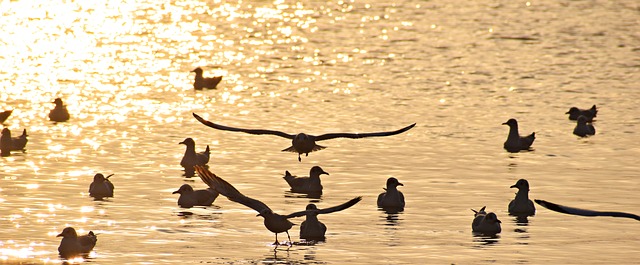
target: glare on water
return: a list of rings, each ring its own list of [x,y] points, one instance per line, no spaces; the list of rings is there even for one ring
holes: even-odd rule
[[[68,263],[129,264],[205,263],[368,264],[535,264],[634,263],[640,254],[640,232],[634,219],[562,215],[537,205],[537,214],[524,220],[508,215],[507,206],[517,190],[508,188],[523,177],[531,183],[530,197],[582,208],[639,213],[638,181],[637,106],[640,98],[638,2],[632,1],[407,1],[383,3],[379,1],[215,1],[3,1],[0,5],[0,65],[0,111],[14,110],[4,125],[17,137],[24,128],[29,134],[25,153],[17,151],[0,159],[0,260],[4,263],[63,263],[58,255],[59,233],[69,225],[80,233],[96,232],[99,241],[91,254]],[[303,210],[309,202],[327,208],[361,195],[364,200],[347,210],[318,216],[328,227],[326,242],[307,244],[299,242],[299,226],[304,218],[291,219],[296,225],[289,232],[296,245],[273,247],[274,235],[266,229],[255,211],[220,196],[211,207],[178,208],[176,191],[185,182],[200,190],[207,187],[198,177],[186,178],[180,165],[186,137],[194,138],[198,153],[211,146],[210,170],[250,197],[263,201],[281,215]],[[405,133],[389,137],[358,139],[333,139],[320,143],[328,148],[305,156],[281,151],[292,144],[288,138],[215,130],[195,121],[192,112],[222,125],[297,133],[368,132],[395,130],[416,122],[418,126]],[[304,177],[315,164],[331,174],[322,176],[323,194],[317,199],[290,192],[283,178],[285,170]],[[404,211],[395,214],[377,210],[376,199],[390,176],[398,179],[407,202]],[[588,108],[595,103],[599,109],[594,137],[580,138],[572,134],[575,123],[564,113],[572,106]],[[502,147],[509,129],[501,124],[511,118],[518,119],[521,134],[537,133],[532,152],[508,153]],[[472,210],[485,206],[502,221],[502,232],[495,237],[475,236],[471,233]],[[97,201],[88,196],[89,185],[97,172],[114,175],[115,197]],[[224,76],[216,90],[194,90],[192,69],[202,67],[205,77]],[[72,116],[68,122],[52,123],[47,115],[57,97],[62,98]]]

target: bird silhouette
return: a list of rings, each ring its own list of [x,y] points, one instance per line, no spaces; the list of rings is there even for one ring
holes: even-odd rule
[[[289,171],[285,171],[285,176],[283,177],[290,187],[292,192],[305,193],[322,193],[323,187],[321,184],[320,175],[325,174],[330,175],[326,172],[319,166],[315,166],[310,169],[309,177],[299,177],[291,175]]]
[[[4,123],[12,113],[13,110],[5,110],[7,111],[0,112],[0,123]]]
[[[300,238],[307,240],[321,241],[325,240],[325,234],[327,230],[327,226],[318,220],[318,214],[326,214],[344,210],[352,206],[361,201],[362,197],[357,197],[342,204],[335,206],[327,208],[322,209],[318,209],[315,204],[308,204],[304,211],[296,212],[287,216],[292,217],[306,216],[306,220],[301,223],[300,230]]]
[[[56,98],[53,103],[55,104],[55,108],[51,110],[49,114],[49,118],[51,121],[58,122],[62,122],[67,121],[71,118],[70,117],[69,113],[61,98]]]
[[[315,142],[337,138],[348,138],[355,139],[369,137],[378,137],[396,135],[404,132],[412,128],[416,125],[416,123],[395,131],[366,133],[329,133],[316,136],[303,133],[293,134],[288,134],[280,131],[257,129],[248,129],[236,128],[222,125],[211,122],[204,119],[193,112],[193,115],[198,121],[207,126],[215,129],[248,133],[248,134],[265,135],[274,135],[289,139],[292,139],[292,144],[293,145],[281,151],[298,153],[298,160],[301,161],[301,154],[308,156],[308,153],[326,148],[326,147],[318,145]]]
[[[478,211],[471,209],[474,213],[474,218],[472,222],[472,231],[475,233],[487,235],[494,235],[501,232],[501,221],[498,219],[496,214],[492,212],[486,213],[485,211],[486,205]]]
[[[380,209],[381,208],[391,210],[403,210],[405,203],[404,197],[403,193],[397,190],[397,186],[405,186],[396,179],[397,178],[392,177],[387,180],[386,184],[386,188],[383,189],[386,191],[378,195],[377,204]]]
[[[108,175],[106,178],[102,173],[97,173],[94,177],[93,181],[90,185],[89,191],[89,195],[94,198],[99,200],[105,197],[114,197],[114,186],[109,179],[114,174]]]
[[[210,206],[215,200],[218,196],[220,194],[211,188],[204,190],[194,190],[193,187],[187,184],[183,184],[178,190],[173,192],[172,194],[180,194],[177,203],[180,207],[185,208],[190,208],[194,206]]]
[[[610,211],[600,211],[583,209],[566,206],[557,204],[543,200],[535,199],[535,202],[544,207],[550,210],[562,213],[574,215],[593,217],[598,216],[616,217],[631,218],[640,221],[640,216],[631,213]]]
[[[582,116],[579,116],[576,123],[576,127],[574,129],[573,134],[581,137],[585,137],[593,135],[595,135],[596,131],[594,126],[591,123],[587,124],[587,119],[585,116],[581,115]]]
[[[527,136],[519,136],[518,125],[516,119],[510,119],[501,125],[509,125],[509,133],[506,141],[503,146],[507,151],[512,152],[518,152],[522,150],[528,150],[533,143],[535,139],[535,132]]]
[[[191,71],[192,72],[196,73],[193,86],[194,84],[194,89],[197,90],[202,90],[203,88],[214,89],[215,89],[222,79],[222,76],[216,76],[211,78],[207,78],[203,77],[203,70],[199,67],[198,67]]]
[[[178,144],[183,144],[187,147],[180,163],[180,165],[186,169],[192,169],[196,165],[204,165],[208,163],[210,159],[210,149],[208,144],[205,151],[197,153],[195,149],[195,141],[191,138],[187,138]]]
[[[16,137],[12,137],[12,146],[11,150],[14,151],[19,151],[24,150],[28,141],[27,136],[28,136],[27,133],[26,129],[24,129],[22,135]]]
[[[590,122],[594,119],[593,118],[597,116],[597,112],[598,112],[596,105],[594,105],[589,109],[580,109],[576,107],[571,107],[568,112],[564,113],[569,115],[569,119],[572,120],[576,120],[581,116],[585,116],[585,117],[589,123]]]
[[[58,248],[59,254],[62,258],[68,259],[84,254],[88,253],[95,247],[97,240],[97,236],[91,231],[86,235],[78,236],[75,229],[72,227],[65,227],[61,233],[56,236],[59,237],[63,237]]]
[[[528,181],[525,179],[520,179],[513,185],[509,188],[518,188],[518,192],[516,194],[515,198],[510,202],[508,206],[508,210],[511,215],[522,216],[531,216],[535,214],[535,207],[532,201],[529,199],[528,194],[530,189]]]

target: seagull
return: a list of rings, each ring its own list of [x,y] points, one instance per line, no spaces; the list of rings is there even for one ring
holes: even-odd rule
[[[230,127],[218,124],[208,121],[193,113],[193,115],[198,121],[207,126],[215,129],[242,132],[252,134],[259,134],[257,135],[267,134],[274,135],[289,139],[292,139],[292,144],[293,145],[281,151],[293,152],[298,153],[298,160],[301,161],[301,154],[308,156],[308,153],[326,148],[326,147],[318,145],[315,142],[336,138],[350,138],[354,139],[368,137],[376,137],[396,135],[404,132],[412,128],[416,125],[415,123],[399,130],[386,132],[362,133],[329,133],[316,136],[303,133],[293,134],[288,134],[280,131],[257,129],[246,129]]]
[[[544,207],[550,210],[562,213],[576,215],[593,217],[596,216],[601,216],[618,217],[631,218],[640,221],[640,216],[631,213],[621,212],[601,211],[589,210],[560,205],[543,200],[535,199],[535,202]]]
[[[472,224],[472,232],[476,233],[488,235],[494,235],[501,232],[501,221],[498,219],[496,214],[492,212],[486,213],[485,211],[486,205],[478,211],[471,209],[474,213],[474,218]]]
[[[218,196],[220,194],[211,188],[204,190],[194,190],[193,187],[187,184],[183,184],[178,190],[173,192],[172,194],[180,194],[177,204],[183,208],[190,208],[194,206],[210,206],[215,200]]]
[[[522,215],[527,216],[531,216],[535,214],[535,207],[532,201],[528,198],[529,188],[529,182],[525,179],[520,179],[513,185],[509,188],[518,188],[518,192],[516,194],[515,198],[509,203],[508,210],[511,215],[515,215],[520,216]]]
[[[24,129],[22,135],[16,137],[12,137],[12,146],[11,150],[14,151],[20,151],[24,150],[28,141],[27,136],[28,136],[27,133],[26,129]]]
[[[287,219],[302,216],[309,214],[307,210],[286,215],[281,215],[273,212],[267,205],[260,201],[246,196],[242,194],[229,183],[208,170],[202,166],[195,166],[195,169],[203,181],[212,188],[232,201],[242,204],[253,209],[259,213],[257,216],[262,216],[264,219],[264,224],[267,229],[275,234],[275,246],[280,244],[277,239],[277,234],[284,232],[288,235],[289,244],[291,240],[288,230],[291,229],[294,224]],[[328,213],[345,209],[360,201],[356,198],[344,204],[337,206],[321,210],[319,213]]]
[[[97,173],[94,177],[93,181],[90,185],[89,191],[89,195],[94,198],[99,200],[105,197],[113,197],[114,185],[110,182],[109,178],[115,174],[112,174],[106,177],[101,173]]]
[[[0,142],[0,156],[7,157],[5,156],[10,156],[10,153],[13,147],[13,139],[12,139],[10,130],[7,128],[3,128],[1,133]]]
[[[521,150],[528,150],[533,143],[535,139],[535,132],[529,135],[524,137],[519,135],[518,128],[518,124],[516,120],[512,118],[506,122],[501,125],[508,125],[510,129],[509,132],[508,137],[503,146],[507,151],[512,152],[518,152]]]
[[[203,70],[199,67],[198,67],[190,72],[195,72],[196,76],[195,77],[194,84],[194,89],[197,90],[202,90],[203,88],[214,89],[215,89],[222,79],[222,76],[216,76],[211,78],[207,78],[203,77]]]
[[[584,115],[580,115],[577,120],[577,123],[575,128],[574,129],[573,134],[581,137],[585,137],[593,135],[596,133],[595,128],[591,123],[587,124],[587,119]]]
[[[97,241],[97,237],[91,230],[87,235],[79,236],[77,235],[76,230],[72,227],[67,227],[63,229],[62,233],[58,234],[57,237],[63,237],[58,248],[59,253],[61,257],[66,258],[72,258],[81,254],[88,253],[95,247]]]
[[[378,195],[377,204],[379,208],[388,209],[394,209],[403,210],[405,203],[403,193],[397,190],[397,186],[405,186],[399,182],[395,177],[389,177],[386,183],[386,188],[383,189],[386,191]]]
[[[315,204],[308,204],[305,211],[302,211],[290,214],[289,217],[306,216],[306,220],[301,223],[300,232],[300,239],[322,241],[325,239],[325,234],[327,229],[325,225],[317,219],[318,214],[325,214],[344,210],[352,206],[361,201],[362,197],[357,197],[340,205],[327,208],[323,209],[318,209]]]
[[[187,147],[180,163],[180,165],[186,169],[193,169],[193,166],[198,165],[204,165],[208,163],[210,158],[210,149],[208,144],[204,152],[196,153],[195,148],[195,141],[191,138],[187,138],[178,144],[183,144]]]
[[[4,123],[12,113],[13,110],[5,110],[7,111],[0,112],[0,123]]]
[[[284,178],[291,188],[291,192],[308,193],[321,193],[323,188],[321,184],[320,175],[325,174],[330,175],[326,172],[319,166],[315,166],[310,169],[309,177],[299,177],[291,175],[289,171],[285,171],[285,175]]]
[[[581,116],[585,116],[586,120],[590,122],[592,121],[594,117],[596,117],[597,113],[597,109],[596,105],[594,105],[589,109],[580,109],[576,107],[571,107],[568,112],[564,113],[569,115],[569,119],[572,120],[576,120]]]
[[[62,98],[56,98],[53,103],[55,103],[55,108],[51,110],[49,114],[49,118],[51,121],[58,122],[63,122],[69,120],[70,116],[68,111],[66,107],[63,103],[61,99]]]

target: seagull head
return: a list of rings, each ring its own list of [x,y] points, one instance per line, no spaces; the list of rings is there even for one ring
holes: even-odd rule
[[[512,126],[517,126],[517,120],[512,118],[510,119],[506,122],[501,124],[503,125],[507,125],[511,127]]]
[[[404,186],[403,184],[399,182],[396,178],[392,177],[388,178],[388,179],[386,184],[387,188],[393,187],[394,188],[398,186]]]
[[[326,172],[319,166],[315,166],[310,169],[310,175],[319,176],[322,174],[324,174],[328,175],[330,174]]]
[[[72,227],[65,227],[62,232],[55,237],[65,237],[76,238],[77,236],[76,230]]]
[[[491,223],[500,223],[502,222],[498,219],[496,214],[492,212],[489,212],[485,217],[485,221],[487,221]]]
[[[195,68],[195,69],[190,72],[192,72],[196,73],[198,76],[198,74],[202,74],[203,72],[203,70],[199,67]]]
[[[513,185],[509,187],[512,188],[518,188],[520,190],[524,190],[529,191],[529,184],[527,180],[525,179],[520,179]]]
[[[105,178],[103,174],[99,173],[97,173],[94,177],[94,182],[104,182],[106,178]]]
[[[192,192],[193,190],[193,189],[190,185],[186,184],[183,184],[178,190],[173,192],[172,194],[182,194],[184,192]]]

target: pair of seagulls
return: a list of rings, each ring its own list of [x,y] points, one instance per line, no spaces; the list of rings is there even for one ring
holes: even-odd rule
[[[11,151],[24,151],[27,143],[28,142],[26,129],[24,129],[22,135],[15,137],[11,137],[11,131],[7,128],[3,128],[0,138],[0,156],[9,156]]]
[[[529,185],[528,181],[524,179],[520,179],[513,185],[509,188],[519,188],[515,198],[508,204],[508,211],[510,215],[519,216],[531,216],[535,214],[535,207],[532,201],[528,199]],[[474,218],[472,222],[472,230],[474,234],[481,235],[494,235],[501,232],[501,222],[495,213],[491,212],[487,213],[485,210],[486,206],[477,211],[471,208],[474,213]]]

